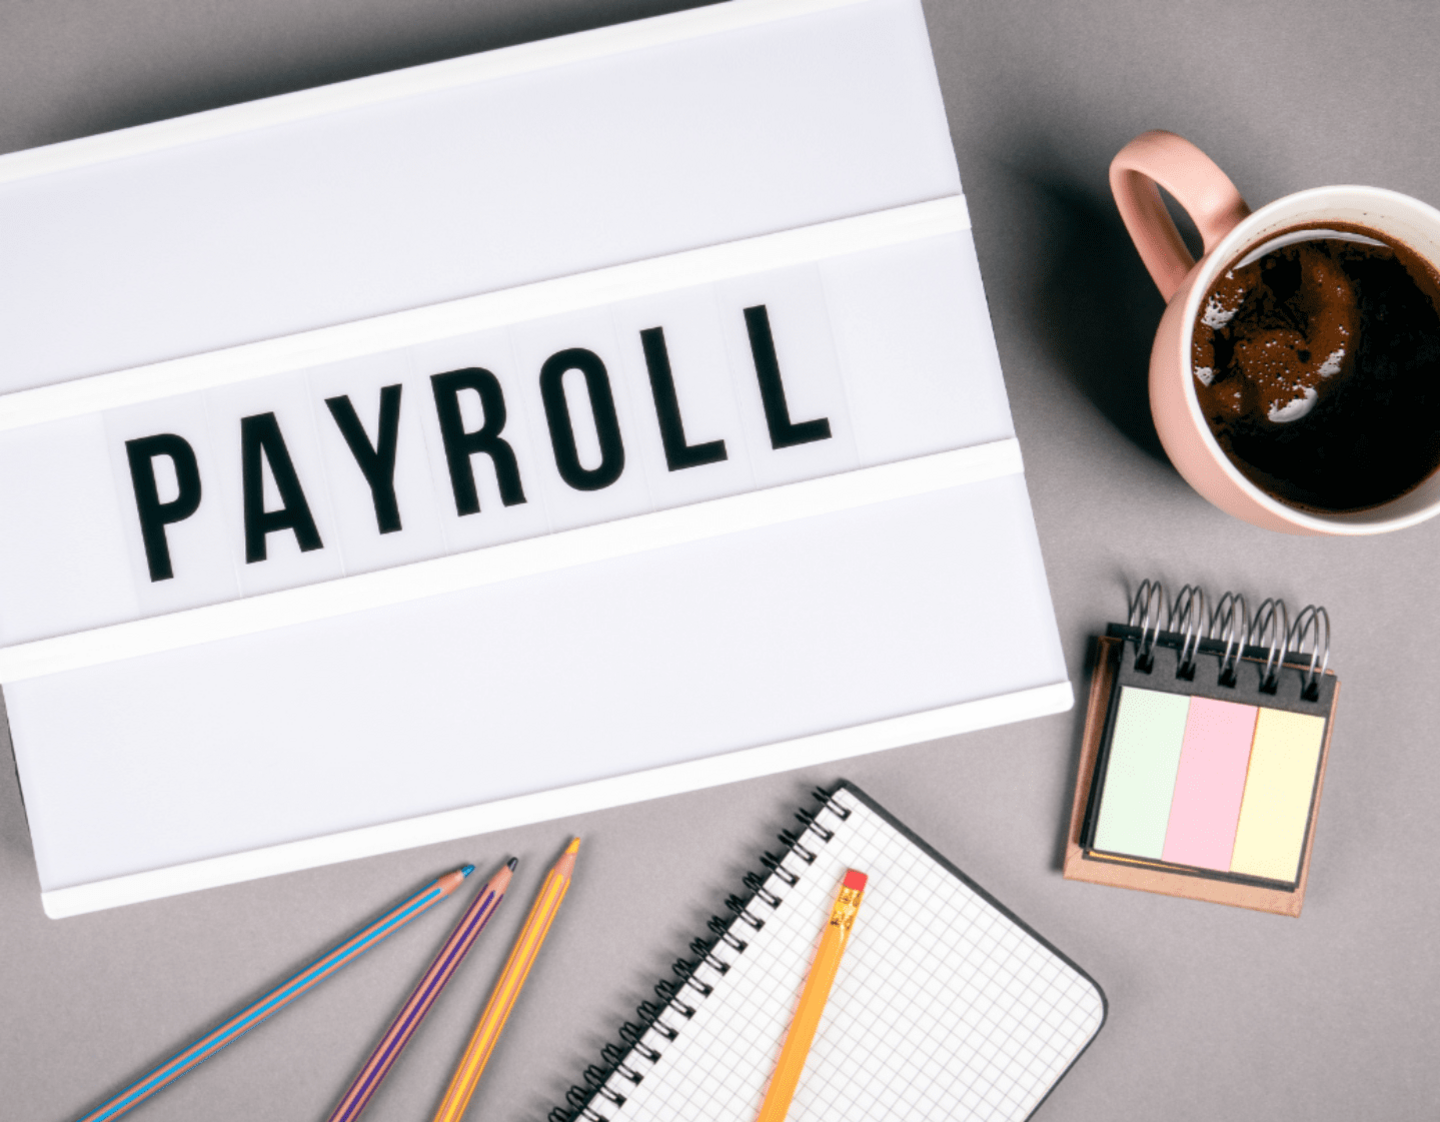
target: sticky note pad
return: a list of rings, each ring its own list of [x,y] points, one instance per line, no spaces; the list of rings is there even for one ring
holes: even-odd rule
[[[1230,872],[1284,881],[1296,881],[1307,828],[1325,726],[1324,718],[1262,707],[1258,716],[1230,867]]]
[[[1312,841],[1339,687],[1336,677],[1293,659],[1265,662],[1265,647],[1238,653],[1223,640],[1166,632],[1148,638],[1138,626],[1113,624],[1098,644],[1064,866],[1066,878],[1298,916],[1304,900]]]
[[[1095,849],[1157,860],[1163,856],[1171,805],[1191,701],[1190,697],[1127,686],[1121,689],[1093,845]]]
[[[1163,861],[1221,871],[1229,871],[1258,713],[1256,706],[1198,697],[1191,697],[1164,845]]]

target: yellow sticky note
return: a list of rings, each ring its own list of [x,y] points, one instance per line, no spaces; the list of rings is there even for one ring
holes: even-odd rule
[[[1301,854],[1303,849],[1325,725],[1322,717],[1264,708],[1259,711],[1230,867],[1231,872],[1289,882],[1297,881]]]

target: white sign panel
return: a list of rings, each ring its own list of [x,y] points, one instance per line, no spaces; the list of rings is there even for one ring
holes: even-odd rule
[[[744,0],[0,158],[0,229],[16,232],[0,265],[0,303],[19,313],[0,350],[0,673],[47,912],[61,916],[738,779],[1064,708],[1071,703],[972,241],[918,5],[914,0]]]

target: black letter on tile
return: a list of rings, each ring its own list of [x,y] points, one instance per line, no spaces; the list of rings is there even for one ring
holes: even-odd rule
[[[379,533],[384,534],[401,531],[402,526],[395,489],[394,480],[402,386],[397,384],[381,388],[379,427],[376,443],[373,447],[347,394],[326,399],[326,404],[370,488]]]
[[[153,583],[174,577],[165,526],[189,518],[198,508],[203,495],[196,457],[191,445],[181,437],[170,433],[126,441],[126,449],[150,578]],[[174,468],[178,484],[178,495],[169,502],[160,502],[153,460],[158,456],[168,456]]]
[[[479,513],[480,507],[471,461],[473,454],[484,453],[491,457],[503,505],[508,506],[526,503],[515,454],[509,443],[500,437],[507,418],[502,389],[498,380],[490,371],[479,368],[467,368],[431,376],[432,386],[457,513],[461,516]],[[461,390],[474,390],[479,396],[483,414],[482,427],[474,432],[465,432],[458,399]]]
[[[778,449],[828,439],[832,436],[827,417],[796,423],[791,423],[766,307],[759,305],[743,310],[766,419],[773,448]]]
[[[691,446],[687,443],[675,385],[662,327],[654,327],[640,333],[668,469],[672,472],[688,468],[727,460],[727,453],[722,439]]]
[[[608,374],[600,357],[587,349],[571,348],[554,354],[544,363],[540,377],[541,392],[557,467],[563,480],[576,490],[591,491],[603,489],[616,481],[624,469],[625,455]],[[601,462],[595,469],[585,469],[580,462],[570,413],[563,386],[563,377],[569,370],[579,370],[584,377],[601,450]]]
[[[293,529],[300,551],[307,552],[324,547],[274,414],[270,412],[241,418],[241,439],[243,507],[247,564],[267,560],[267,534]],[[262,457],[268,464],[283,505],[276,511],[265,511]]]

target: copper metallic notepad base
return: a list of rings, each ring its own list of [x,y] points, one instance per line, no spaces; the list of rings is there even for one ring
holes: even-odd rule
[[[1104,736],[1107,712],[1115,681],[1123,639],[1108,636],[1100,638],[1087,706],[1085,729],[1075,787],[1063,869],[1064,878],[1205,901],[1298,917],[1303,906],[1314,834],[1327,763],[1334,708],[1333,699],[1321,749],[1313,812],[1309,820],[1297,888],[1292,891],[1214,879],[1172,871],[1140,860],[1089,854],[1080,844],[1097,759]]]

